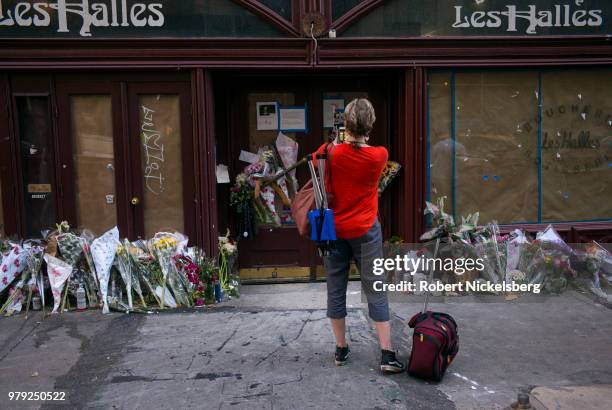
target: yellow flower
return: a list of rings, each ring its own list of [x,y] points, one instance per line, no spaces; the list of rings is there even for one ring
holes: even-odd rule
[[[153,243],[154,247],[158,249],[167,249],[172,248],[177,246],[177,242],[175,238],[169,237],[162,237],[158,239]]]

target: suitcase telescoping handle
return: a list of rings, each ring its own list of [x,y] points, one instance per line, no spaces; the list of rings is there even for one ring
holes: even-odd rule
[[[425,299],[422,312],[424,313],[427,312],[428,303],[430,294],[429,290],[426,290],[425,295]],[[436,240],[433,257],[434,260],[436,258],[439,250],[440,240],[439,236]],[[433,279],[433,268],[435,265],[435,263],[432,263],[430,268],[429,270],[429,274],[428,283],[432,283]]]

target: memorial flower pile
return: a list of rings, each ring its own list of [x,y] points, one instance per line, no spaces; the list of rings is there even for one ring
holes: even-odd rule
[[[444,212],[444,197],[440,197],[435,203],[427,203],[425,214],[431,217],[432,227],[420,237],[427,248],[432,248],[432,242],[443,243],[450,246],[444,247],[446,254],[441,254],[437,257],[466,258],[481,258],[484,262],[484,269],[478,273],[476,280],[486,281],[494,283],[513,282],[540,285],[543,291],[550,294],[558,294],[570,287],[589,291],[607,302],[612,304],[612,258],[611,249],[594,241],[584,245],[573,244],[569,246],[551,225],[531,239],[527,233],[517,230],[502,236],[496,221],[485,225],[478,225],[478,212],[462,219],[461,225],[456,223],[453,217]],[[438,279],[443,276],[437,272]]]
[[[76,306],[76,292],[80,287],[84,287],[87,303],[90,308],[102,308],[103,314],[112,311],[149,312],[156,309],[210,305],[215,304],[215,284],[223,279],[223,288],[230,296],[238,296],[238,280],[233,274],[237,253],[237,243],[230,238],[229,232],[219,243],[219,258],[208,258],[200,248],[188,247],[188,238],[178,232],[160,232],[149,240],[130,241],[126,239],[120,240],[118,228],[114,228],[96,238],[89,232],[72,230],[65,222],[57,225],[54,231],[45,232],[43,239],[18,242],[0,239],[0,314],[11,314],[21,311],[25,304],[26,315],[34,298],[40,298],[43,310],[46,302],[52,301],[51,313],[61,313]]]

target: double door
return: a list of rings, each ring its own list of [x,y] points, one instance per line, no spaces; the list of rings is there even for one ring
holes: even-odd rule
[[[49,77],[16,75],[9,78],[12,125],[13,177],[3,176],[3,184],[14,184],[14,198],[6,199],[16,216],[11,231],[23,237],[38,237],[41,231],[52,228],[60,221],[66,220],[74,227],[91,230],[96,236],[117,225],[122,235],[133,239],[150,237],[158,231],[177,230],[194,238],[194,168],[190,88],[188,79],[142,76],[91,76],[65,75]]]
[[[282,133],[298,143],[298,159],[317,150],[323,143],[328,142],[333,122],[333,108],[341,109],[354,98],[369,98],[375,107],[377,119],[371,138],[371,144],[390,147],[389,86],[384,80],[376,77],[345,74],[341,76],[331,75],[292,75],[286,74],[237,77],[222,80],[226,84],[233,84],[227,95],[228,122],[227,126],[228,146],[224,148],[221,140],[220,151],[227,150],[227,160],[234,176],[242,171],[247,164],[239,159],[242,150],[256,153],[260,149],[275,143],[279,134],[279,130],[259,130],[257,104],[277,102],[280,107],[305,107],[307,111],[307,131]],[[257,237],[240,239],[240,258],[241,278],[255,280],[278,279],[285,280],[297,279],[304,280],[325,278],[321,259],[311,241],[298,235],[296,226],[288,215],[290,210],[276,197],[275,206],[281,223],[259,223]],[[310,177],[307,167],[303,166],[297,170],[296,177],[300,188]],[[380,217],[383,223],[388,222],[389,200],[383,200],[380,209]],[[228,225],[236,227],[239,222],[231,212],[227,218]],[[222,191],[218,197],[224,198]],[[217,104],[218,111],[222,104]]]

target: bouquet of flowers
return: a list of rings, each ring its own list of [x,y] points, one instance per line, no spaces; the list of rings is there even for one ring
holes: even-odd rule
[[[219,238],[219,278],[222,289],[232,296],[239,297],[239,290],[237,286],[237,281],[233,276],[233,267],[237,258],[237,245],[230,237],[230,232],[228,228],[225,236]]]
[[[571,258],[573,251],[563,240],[552,226],[548,226],[546,230],[537,234],[536,241],[539,244],[543,261],[539,261],[540,269],[538,273],[542,279],[543,288],[552,293],[561,293],[567,286],[569,280],[576,277],[576,273],[571,266]]]
[[[179,243],[175,235],[168,233],[158,233],[153,238],[150,246],[153,254],[156,258],[163,274],[163,278],[162,293],[161,297],[162,301],[162,308],[165,303],[165,295],[166,285],[169,284],[173,291],[175,301],[179,304],[186,306],[190,305],[189,299],[184,288],[173,261],[173,258],[177,251]]]
[[[108,287],[112,265],[115,258],[117,248],[116,243],[118,242],[119,234],[117,227],[115,227],[93,241],[91,247],[91,253],[97,276],[99,281],[102,298],[103,308],[103,313],[109,313],[109,309],[107,297],[108,293]]]
[[[148,253],[147,245],[142,241],[137,241],[129,245],[130,250],[127,254],[133,265],[137,277],[145,286],[147,293],[160,308],[162,306],[161,297],[161,286],[163,282],[163,275],[160,266],[153,256]]]
[[[575,256],[576,270],[578,274],[576,283],[579,287],[586,288],[594,294],[608,303],[612,303],[612,294],[604,290],[604,288],[612,289],[612,255],[610,251],[598,243],[594,241],[587,244],[583,248],[575,250]]]
[[[124,283],[126,287],[127,294],[128,306],[129,310],[133,310],[132,289],[132,267],[128,253],[129,253],[129,249],[120,242],[118,242],[116,258],[116,264],[119,272]]]
[[[207,258],[201,250],[193,249],[191,255],[183,254],[175,256],[175,262],[178,270],[188,279],[190,295],[193,302],[196,306],[210,305],[215,303],[214,284],[217,279],[217,267],[214,259]]]
[[[24,250],[26,255],[25,259],[30,275],[30,280],[28,283],[28,295],[26,303],[26,319],[27,319],[33,291],[38,290],[41,296],[41,298],[44,302],[44,284],[43,277],[40,273],[44,255],[44,245],[42,241],[37,241],[33,240],[24,242]]]
[[[97,277],[95,266],[91,252],[91,244],[94,238],[90,238],[84,231],[79,238],[79,243],[81,247],[83,256],[87,267],[85,278],[86,286],[88,293],[89,306],[93,308],[99,304],[98,299],[100,288]]]
[[[26,267],[25,259],[26,255],[22,247],[15,244],[3,259],[0,265],[0,293],[6,289],[15,279],[19,277]]]
[[[380,197],[384,191],[387,187],[400,171],[401,167],[399,163],[392,161],[388,161],[385,166],[381,175],[378,185],[378,196]]]
[[[0,309],[0,313],[6,312],[8,316],[17,310],[21,310],[22,293],[22,289],[28,281],[29,277],[27,267],[25,260],[26,254],[23,248],[18,245],[14,245],[12,249],[3,260],[0,266],[0,292],[6,289],[13,281],[17,280],[16,285],[10,288],[8,297],[5,303]]]
[[[65,284],[68,280],[73,270],[72,266],[57,258],[48,254],[45,254],[44,258],[47,264],[48,275],[51,288],[54,299],[54,307],[52,313],[57,313],[59,307],[62,299],[62,290]]]
[[[73,267],[73,272],[68,280],[64,293],[61,309],[63,312],[67,295],[69,292],[76,297],[76,292],[85,275],[82,270],[79,270],[79,264],[83,251],[79,237],[69,231],[70,228],[67,222],[62,222],[58,227],[59,234],[55,237],[62,260]],[[85,282],[85,287],[87,294],[91,293],[90,287]]]
[[[248,183],[246,174],[242,173],[236,177],[235,185],[231,188],[230,197],[230,205],[240,217],[239,228],[243,237],[254,237],[256,234],[256,223],[258,216],[261,221],[262,218],[261,209],[255,206],[254,195],[254,188]]]

